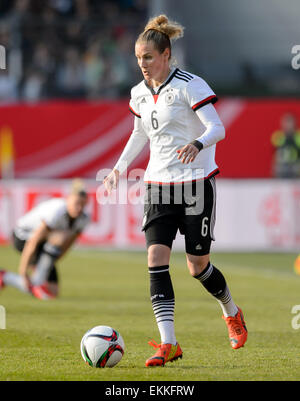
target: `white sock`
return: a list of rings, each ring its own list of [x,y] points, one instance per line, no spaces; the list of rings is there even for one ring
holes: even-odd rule
[[[10,286],[12,286],[20,290],[20,291],[28,293],[28,290],[26,286],[25,285],[24,280],[22,276],[16,273],[10,272],[6,272],[3,277],[3,281],[5,285]]]
[[[226,285],[226,288],[222,297],[221,298],[217,298],[217,300],[221,307],[223,312],[224,317],[234,316],[237,314],[238,310],[238,309],[231,296],[231,294],[228,287]]]
[[[177,343],[175,334],[174,323],[174,314],[175,300],[161,301],[157,301],[152,304],[153,309],[160,334],[161,338],[161,343],[167,344],[171,344],[175,345]]]
[[[175,335],[174,324],[174,322],[164,321],[160,323],[158,323],[159,332],[160,330],[161,342],[163,344],[171,344],[175,345],[177,343]]]

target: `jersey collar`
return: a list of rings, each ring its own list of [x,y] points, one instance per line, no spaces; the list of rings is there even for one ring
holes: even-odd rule
[[[170,73],[169,75],[162,85],[159,87],[157,91],[153,91],[155,90],[148,84],[146,80],[144,80],[145,85],[150,91],[153,96],[158,96],[163,88],[167,85],[169,84],[169,83],[173,78],[178,70],[178,68],[173,68]]]

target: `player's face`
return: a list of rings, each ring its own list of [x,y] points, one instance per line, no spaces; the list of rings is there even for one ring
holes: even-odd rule
[[[138,64],[146,81],[150,81],[153,80],[157,82],[163,82],[168,74],[169,68],[169,61],[170,51],[167,47],[164,52],[160,53],[154,46],[153,42],[140,42],[136,43],[135,50],[135,54],[137,58]]]
[[[86,198],[82,196],[74,195],[70,195],[67,200],[67,211],[71,218],[77,218],[83,211],[87,203],[87,198]]]

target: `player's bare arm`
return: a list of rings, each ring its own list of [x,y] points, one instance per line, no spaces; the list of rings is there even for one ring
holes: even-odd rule
[[[44,221],[43,221],[37,229],[36,229],[31,238],[27,241],[22,253],[19,265],[19,273],[24,279],[27,286],[28,287],[30,283],[28,275],[28,271],[30,264],[30,262],[37,248],[38,244],[42,241],[46,239],[49,233],[49,229]]]

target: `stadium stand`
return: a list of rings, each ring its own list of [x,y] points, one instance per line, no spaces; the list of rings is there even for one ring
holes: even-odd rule
[[[27,101],[33,101],[50,98],[62,98],[69,99],[80,98],[93,99],[101,97],[112,98],[118,98],[126,93],[136,80],[137,70],[134,55],[131,49],[132,43],[136,34],[145,20],[146,1],[140,0],[120,0],[106,1],[84,0],[50,0],[46,1],[32,0],[17,0],[15,1],[2,1],[0,7],[0,42],[7,50],[8,70],[1,72],[0,81],[0,98],[7,101],[19,99]]]

